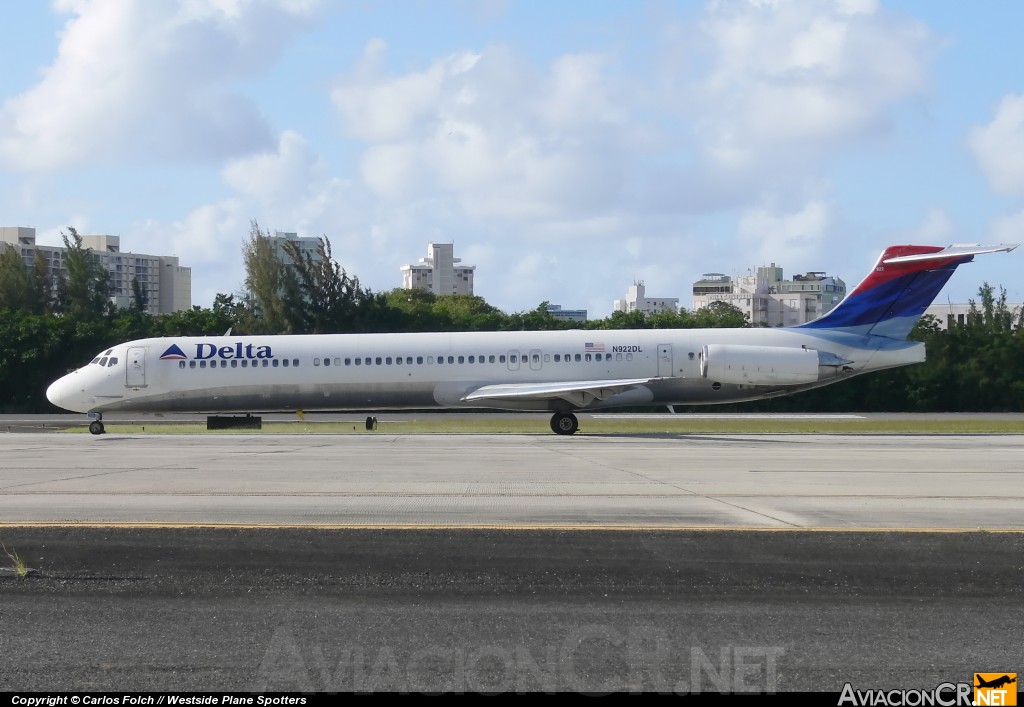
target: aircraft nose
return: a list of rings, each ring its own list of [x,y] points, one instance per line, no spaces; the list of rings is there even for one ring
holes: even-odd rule
[[[63,409],[78,412],[84,412],[80,405],[75,405],[73,398],[74,396],[74,382],[71,380],[74,374],[69,374],[52,383],[47,389],[46,394],[47,399],[54,405]]]

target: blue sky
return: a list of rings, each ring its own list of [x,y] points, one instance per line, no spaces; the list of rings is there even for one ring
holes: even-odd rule
[[[652,2],[209,0],[60,0],[48,4],[0,0],[7,39],[0,46],[0,225],[36,227],[40,242],[59,244],[61,229],[120,235],[124,251],[178,255],[193,271],[193,303],[209,307],[215,294],[242,288],[241,248],[253,218],[264,228],[330,238],[336,259],[365,286],[380,292],[401,285],[399,267],[425,256],[428,241],[453,242],[462,263],[476,265],[476,293],[507,312],[527,310],[546,300],[603,317],[634,281],[643,280],[651,296],[677,297],[689,307],[691,283],[706,271],[739,274],[774,261],[790,275],[820,269],[856,285],[888,243],[1018,243],[1024,238],[1024,3],[839,0]],[[1006,288],[1011,302],[1023,302],[1021,252],[980,257],[956,274],[939,298],[965,302],[983,281]]]

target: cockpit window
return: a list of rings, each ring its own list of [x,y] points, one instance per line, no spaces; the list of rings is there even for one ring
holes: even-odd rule
[[[102,368],[102,366],[106,366],[108,360],[109,359],[105,356],[100,359],[99,364]]]
[[[113,349],[109,349],[103,353],[104,356],[108,356],[112,353]]]
[[[107,365],[110,367],[117,365],[118,361],[118,357],[111,357]]]
[[[89,363],[92,364],[97,364],[100,359],[101,358],[97,356]]]

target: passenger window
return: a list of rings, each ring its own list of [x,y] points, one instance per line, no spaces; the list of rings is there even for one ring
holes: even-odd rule
[[[295,358],[297,359],[293,359],[292,362],[293,367],[298,367],[299,365],[299,359]]]
[[[626,360],[628,361],[632,361],[633,359],[633,354],[631,353],[627,353],[626,356]]]
[[[472,364],[473,363],[475,363],[475,357],[471,355],[471,356],[468,357],[468,362]]]
[[[516,355],[510,355],[509,358],[509,362],[512,363],[517,363],[518,359]]]
[[[277,359],[273,359],[272,364],[273,367],[277,367],[279,366],[279,362]]]
[[[417,358],[416,356],[416,363],[419,364],[423,364],[424,360],[422,356],[418,356]]]
[[[395,358],[395,364],[397,365],[401,365],[403,361],[401,356]]]
[[[461,355],[459,356],[458,357],[458,363],[460,363],[461,364],[465,362],[465,357]]]
[[[506,363],[506,356],[504,355],[499,355],[499,362],[502,363]]]
[[[360,366],[361,364],[361,360],[360,358],[356,358],[354,361],[354,362],[356,366]]]
[[[283,359],[282,362],[282,366],[284,367],[288,367],[289,365],[289,360],[287,359]]]
[[[205,369],[207,365],[207,363],[205,360],[201,360],[203,361],[200,361],[200,367],[201,369]]]
[[[447,359],[449,364],[453,364],[454,362],[454,356],[448,356]]]
[[[386,357],[386,365],[392,365],[392,357]],[[378,357],[378,364],[380,363],[380,359]]]
[[[248,361],[244,359],[241,362],[241,367],[243,368],[247,368],[248,366]]]
[[[344,359],[344,363],[346,366],[350,366],[352,361],[351,362],[351,358],[347,357]]]
[[[184,369],[186,367],[185,362],[186,361],[179,361],[179,367],[180,369]]]
[[[444,357],[442,356],[438,356],[437,359],[437,363],[439,364],[443,364],[444,362]]]
[[[189,368],[191,369],[195,369],[196,367],[196,361],[192,360],[193,361],[189,361]]]
[[[324,361],[324,366],[326,367],[331,365],[331,359],[329,358],[325,358]]]
[[[269,363],[268,360],[264,359],[262,362],[262,367],[269,367]],[[276,364],[276,359],[275,362]]]
[[[335,366],[339,366],[341,365],[341,361],[340,357],[335,357],[334,360],[334,364]]]
[[[620,353],[618,353],[614,356],[616,356],[616,360],[617,362],[621,362],[622,360],[622,354]]]
[[[220,363],[220,368],[226,368],[227,366],[227,361],[225,360],[221,360]]]
[[[409,357],[406,357],[406,364],[408,365],[412,365],[413,361],[413,359],[410,355]]]
[[[434,362],[434,357],[432,356],[428,356],[427,359],[427,364],[433,364]]]
[[[585,361],[591,361],[591,354],[587,353],[586,355],[585,353]]]
[[[320,366],[320,359],[318,358],[314,358],[314,366]]]
[[[237,368],[238,364],[238,361],[233,359],[231,362],[231,367],[233,368]]]
[[[535,364],[540,362],[540,358],[539,354],[532,354],[532,360]]]
[[[550,362],[551,359],[549,354],[544,354],[544,362]]]
[[[489,355],[488,360],[489,363],[495,363],[495,356],[493,355]]]

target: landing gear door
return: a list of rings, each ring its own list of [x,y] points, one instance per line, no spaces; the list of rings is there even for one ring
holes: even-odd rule
[[[660,344],[658,347],[658,377],[669,377],[673,376],[673,353],[671,344]]]
[[[130,347],[127,352],[126,361],[126,387],[131,388],[139,388],[146,387],[145,356],[146,349],[143,347]]]

